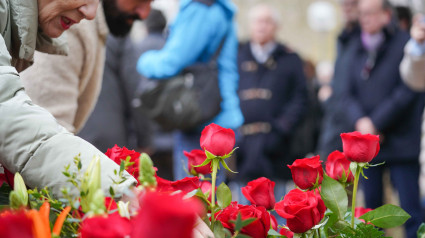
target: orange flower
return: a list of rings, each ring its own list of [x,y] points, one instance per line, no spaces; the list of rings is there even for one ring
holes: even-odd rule
[[[51,238],[52,234],[50,227],[49,217],[50,209],[50,205],[48,202],[44,202],[39,211],[33,209],[26,212],[27,216],[31,219],[33,224],[32,228],[34,237],[37,238]],[[66,217],[72,208],[68,206],[64,208],[64,209],[59,215],[54,225],[53,232],[54,235],[59,235]]]

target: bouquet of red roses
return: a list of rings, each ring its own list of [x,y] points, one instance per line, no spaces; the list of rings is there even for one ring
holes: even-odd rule
[[[54,236],[75,237],[147,237],[163,238],[168,237],[214,237],[218,238],[249,237],[257,238],[276,237],[383,237],[383,232],[378,228],[388,228],[402,225],[410,216],[400,208],[389,204],[373,210],[367,210],[355,207],[358,182],[363,170],[373,165],[369,164],[379,151],[379,137],[372,135],[363,135],[357,132],[342,134],[344,152],[335,151],[328,156],[324,171],[319,156],[295,160],[289,167],[296,187],[292,190],[280,201],[276,201],[274,194],[275,182],[263,177],[252,181],[242,188],[242,192],[252,205],[245,205],[232,201],[231,191],[226,184],[215,185],[217,172],[221,167],[230,171],[226,162],[232,155],[235,149],[235,133],[230,129],[223,128],[212,123],[203,130],[200,140],[200,149],[184,153],[188,159],[188,171],[195,176],[176,181],[169,181],[156,176],[156,169],[148,155],[115,146],[105,153],[120,166],[120,171],[115,171],[117,184],[122,183],[124,169],[133,175],[139,182],[136,188],[129,189],[121,201],[115,203],[114,185],[109,190],[110,197],[105,197],[105,192],[101,190],[101,180],[99,159],[95,157],[85,172],[77,155],[74,163],[76,170],[66,167],[64,173],[70,183],[80,191],[78,196],[71,195],[68,188],[63,188],[63,198],[58,200],[52,197],[48,189],[28,190],[19,174],[15,175],[15,188],[10,194],[10,208],[0,213],[0,237],[50,237]],[[286,219],[286,224],[278,224],[271,211]],[[352,193],[351,208],[348,203],[347,187],[354,186]],[[211,176],[211,183],[205,176]]]

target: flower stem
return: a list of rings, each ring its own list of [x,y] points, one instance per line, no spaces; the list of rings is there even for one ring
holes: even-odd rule
[[[215,220],[214,212],[215,206],[215,193],[216,181],[217,173],[219,162],[219,158],[213,158],[211,162],[213,167],[212,172],[212,179],[211,198],[211,224],[213,227]]]
[[[315,237],[316,238],[320,238],[321,237],[319,229],[321,228],[319,228],[315,230],[314,238]]]
[[[358,165],[357,165],[355,177],[354,184],[353,192],[352,197],[351,218],[351,228],[355,229],[354,228],[354,223],[355,213],[356,197],[358,186],[360,175],[361,172],[363,168]]]

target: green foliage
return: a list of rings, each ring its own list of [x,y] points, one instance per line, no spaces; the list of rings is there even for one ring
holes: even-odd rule
[[[343,229],[338,237],[345,238],[360,238],[358,237],[365,238],[373,238],[384,237],[384,233],[382,230],[376,229],[373,225],[369,224],[361,223],[357,225],[355,230],[349,227]]]
[[[26,207],[28,204],[28,194],[26,186],[22,177],[19,173],[15,173],[14,178],[14,187],[13,191],[10,192],[9,197],[10,207],[13,209],[18,209],[22,207]]]
[[[268,236],[266,237],[271,238],[286,238],[286,236],[284,236],[279,233],[273,229],[271,228],[268,232]]]
[[[407,213],[401,208],[397,206],[390,204],[386,204],[371,211],[366,213],[359,218],[363,219],[367,222],[369,222],[378,227],[383,228],[390,228],[403,225],[411,216]]]
[[[9,195],[12,190],[10,186],[8,184],[4,183],[3,184],[0,188],[0,206],[8,206],[9,204]]]
[[[155,170],[153,166],[153,163],[151,159],[148,154],[144,153],[143,152],[140,156],[139,165],[139,181],[141,185],[142,186],[146,188],[155,188],[157,185],[157,183],[155,175]]]
[[[242,219],[241,213],[238,213],[238,215],[236,221],[229,221],[234,224],[235,224],[235,231],[241,231],[243,227],[244,227],[250,224],[256,220],[258,219],[256,218],[250,218],[243,220]]]
[[[219,207],[224,208],[230,205],[232,198],[231,190],[229,188],[225,183],[221,183],[218,187],[217,190],[216,195],[217,193],[217,202],[219,206]]]
[[[417,232],[417,238],[425,238],[425,223],[422,223],[419,228]]]
[[[347,210],[348,200],[347,194],[343,185],[342,184],[326,175],[324,175],[322,183],[321,196],[327,208],[331,210],[334,213],[338,215],[338,218],[342,220]]]

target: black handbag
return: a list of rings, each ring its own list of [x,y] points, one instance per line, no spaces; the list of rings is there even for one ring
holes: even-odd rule
[[[160,125],[163,130],[167,131],[176,130],[188,131],[192,130],[214,118],[220,111],[220,104],[222,100],[219,87],[218,78],[218,67],[217,60],[225,41],[227,37],[225,36],[217,50],[208,63],[197,63],[186,68],[178,75],[168,79],[153,80],[149,79],[136,91],[135,98],[132,103],[136,110],[143,115],[148,117]]]

